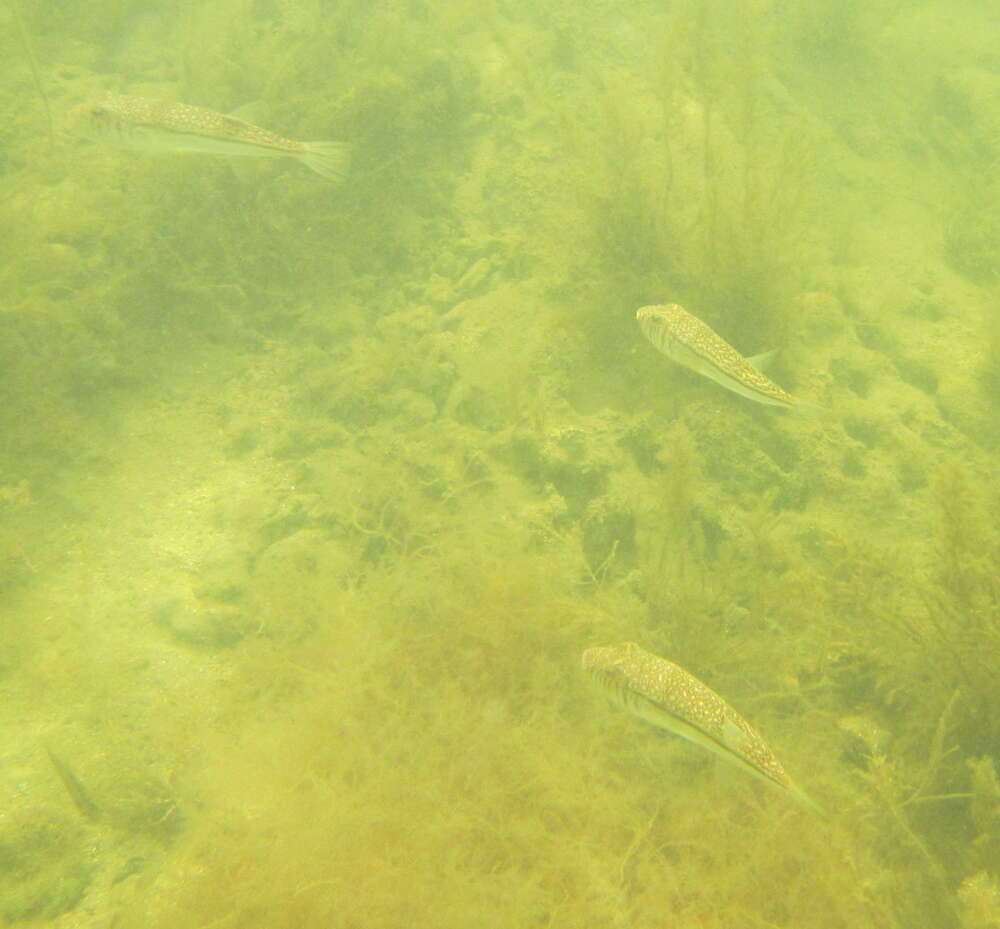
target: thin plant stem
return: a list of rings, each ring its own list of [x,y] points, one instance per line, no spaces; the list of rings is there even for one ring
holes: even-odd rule
[[[50,147],[54,147],[55,137],[51,105],[39,72],[31,37],[26,26],[18,0],[8,0],[8,6],[12,13],[17,25],[36,89],[43,102],[46,114]]]

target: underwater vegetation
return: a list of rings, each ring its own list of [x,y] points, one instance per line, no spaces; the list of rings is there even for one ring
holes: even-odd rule
[[[840,721],[842,729],[851,736],[851,759],[878,802],[864,815],[885,823],[886,834],[900,838],[909,858],[932,878],[930,899],[941,925],[962,925],[967,906],[960,891],[958,904],[947,903],[948,891],[994,854],[997,840],[996,810],[999,799],[994,760],[1000,734],[996,727],[995,657],[1000,649],[996,582],[999,550],[992,505],[980,497],[963,466],[956,464],[941,469],[931,485],[936,508],[935,535],[922,555],[908,556],[897,550],[859,549],[835,567],[833,588],[841,616],[868,615],[867,634],[851,634],[856,644],[828,671],[857,713]],[[954,846],[955,855],[942,855],[937,848]]]
[[[593,284],[585,299],[599,312],[612,315],[619,304],[640,305],[672,299],[705,308],[741,343],[747,335],[778,341],[787,335],[789,302],[809,265],[819,259],[825,244],[812,220],[817,209],[819,180],[828,168],[814,155],[816,128],[807,113],[777,87],[767,65],[774,24],[765,4],[704,2],[682,5],[658,23],[651,59],[642,70],[618,68],[603,76],[585,120],[573,123],[570,151],[580,160],[580,185],[591,192],[585,228],[590,229],[588,270],[579,269]]]
[[[933,491],[938,511],[937,534],[933,548],[934,568],[915,574],[913,595],[917,601],[888,614],[884,620],[899,624],[893,649],[899,661],[919,663],[919,668],[910,667],[902,673],[908,680],[919,681],[919,690],[909,695],[912,701],[930,698],[940,706],[948,693],[959,692],[951,725],[960,726],[964,717],[978,734],[976,738],[984,747],[994,745],[1000,737],[1000,728],[993,722],[999,709],[994,682],[994,657],[1000,649],[1000,544],[993,507],[979,495],[962,466],[955,464],[941,470],[934,482]]]
[[[947,260],[952,267],[973,282],[982,285],[996,286],[1000,277],[997,257],[1000,241],[1000,183],[993,179],[983,180],[977,176],[975,185],[971,184],[959,198],[945,230],[945,245]]]
[[[3,155],[0,254],[0,679],[7,814],[0,818],[0,917],[13,924],[136,927],[465,927],[698,926],[704,929],[987,929],[1000,913],[997,486],[990,217],[975,215],[975,171],[990,154],[990,31],[958,29],[954,1],[886,5],[690,0],[669,5],[240,0],[172,7],[99,0],[86,8],[22,6],[39,80],[13,29],[0,30]],[[110,89],[227,112],[256,101],[266,125],[292,138],[350,140],[351,181],[335,191],[295,165],[145,157],[48,140],[44,96],[58,116]],[[774,791],[606,706],[580,679],[579,654],[605,641],[641,641],[733,701],[830,817],[822,822]],[[784,350],[776,381],[831,408],[821,420],[774,415],[669,366],[641,339],[635,307],[679,300],[743,351]]]

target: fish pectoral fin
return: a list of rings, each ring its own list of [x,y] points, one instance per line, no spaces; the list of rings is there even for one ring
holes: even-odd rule
[[[232,111],[226,114],[228,117],[253,125],[258,125],[262,119],[264,114],[264,102],[261,100],[256,100],[244,104]]]
[[[793,784],[790,789],[790,793],[797,802],[806,809],[824,820],[829,820],[831,816],[830,812],[799,787]]]
[[[743,729],[742,729],[728,717],[723,720],[722,735],[722,741],[725,746],[734,752],[741,754],[745,753],[749,741],[747,735]]]
[[[773,349],[748,358],[747,361],[760,372],[765,373],[776,357],[779,353],[779,349]]]

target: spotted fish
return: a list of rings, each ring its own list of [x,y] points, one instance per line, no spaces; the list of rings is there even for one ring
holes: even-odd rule
[[[194,152],[247,157],[289,157],[297,160],[330,181],[341,181],[349,166],[349,146],[339,142],[299,142],[288,139],[233,116],[186,104],[122,95],[109,95],[105,100],[77,107],[71,114],[71,124],[76,133],[89,139],[135,149],[157,152]]]
[[[764,375],[758,368],[770,358],[770,353],[750,359],[745,358],[708,326],[677,304],[641,307],[637,312],[636,318],[644,334],[653,345],[676,362],[713,380],[735,393],[764,404],[790,408],[817,409],[814,405],[803,402],[792,396]]]
[[[809,809],[822,814],[819,806],[794,784],[762,738],[724,699],[680,666],[646,651],[634,643],[628,642],[620,645],[589,648],[582,655],[582,668],[589,672],[617,703],[653,725],[666,729],[715,753],[742,770],[783,790]]]

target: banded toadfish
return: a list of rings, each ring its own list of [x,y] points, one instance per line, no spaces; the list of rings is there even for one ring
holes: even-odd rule
[[[763,404],[810,410],[819,409],[815,405],[798,400],[768,378],[758,369],[769,360],[772,352],[747,359],[707,325],[677,304],[641,307],[637,312],[636,318],[644,334],[651,343],[674,361],[715,381],[731,391]]]
[[[350,157],[349,145],[339,142],[299,142],[285,138],[237,117],[186,104],[124,95],[110,95],[101,102],[81,105],[71,112],[71,123],[77,133],[91,140],[150,152],[193,152],[248,157],[288,157],[298,160],[327,180],[339,182],[347,173]]]
[[[582,668],[590,673],[615,702],[651,724],[668,730],[713,752],[744,771],[781,789],[807,808],[823,815],[822,809],[794,784],[768,746],[755,730],[719,695],[677,664],[648,652],[635,643],[627,642],[620,645],[589,648],[582,655]]]

